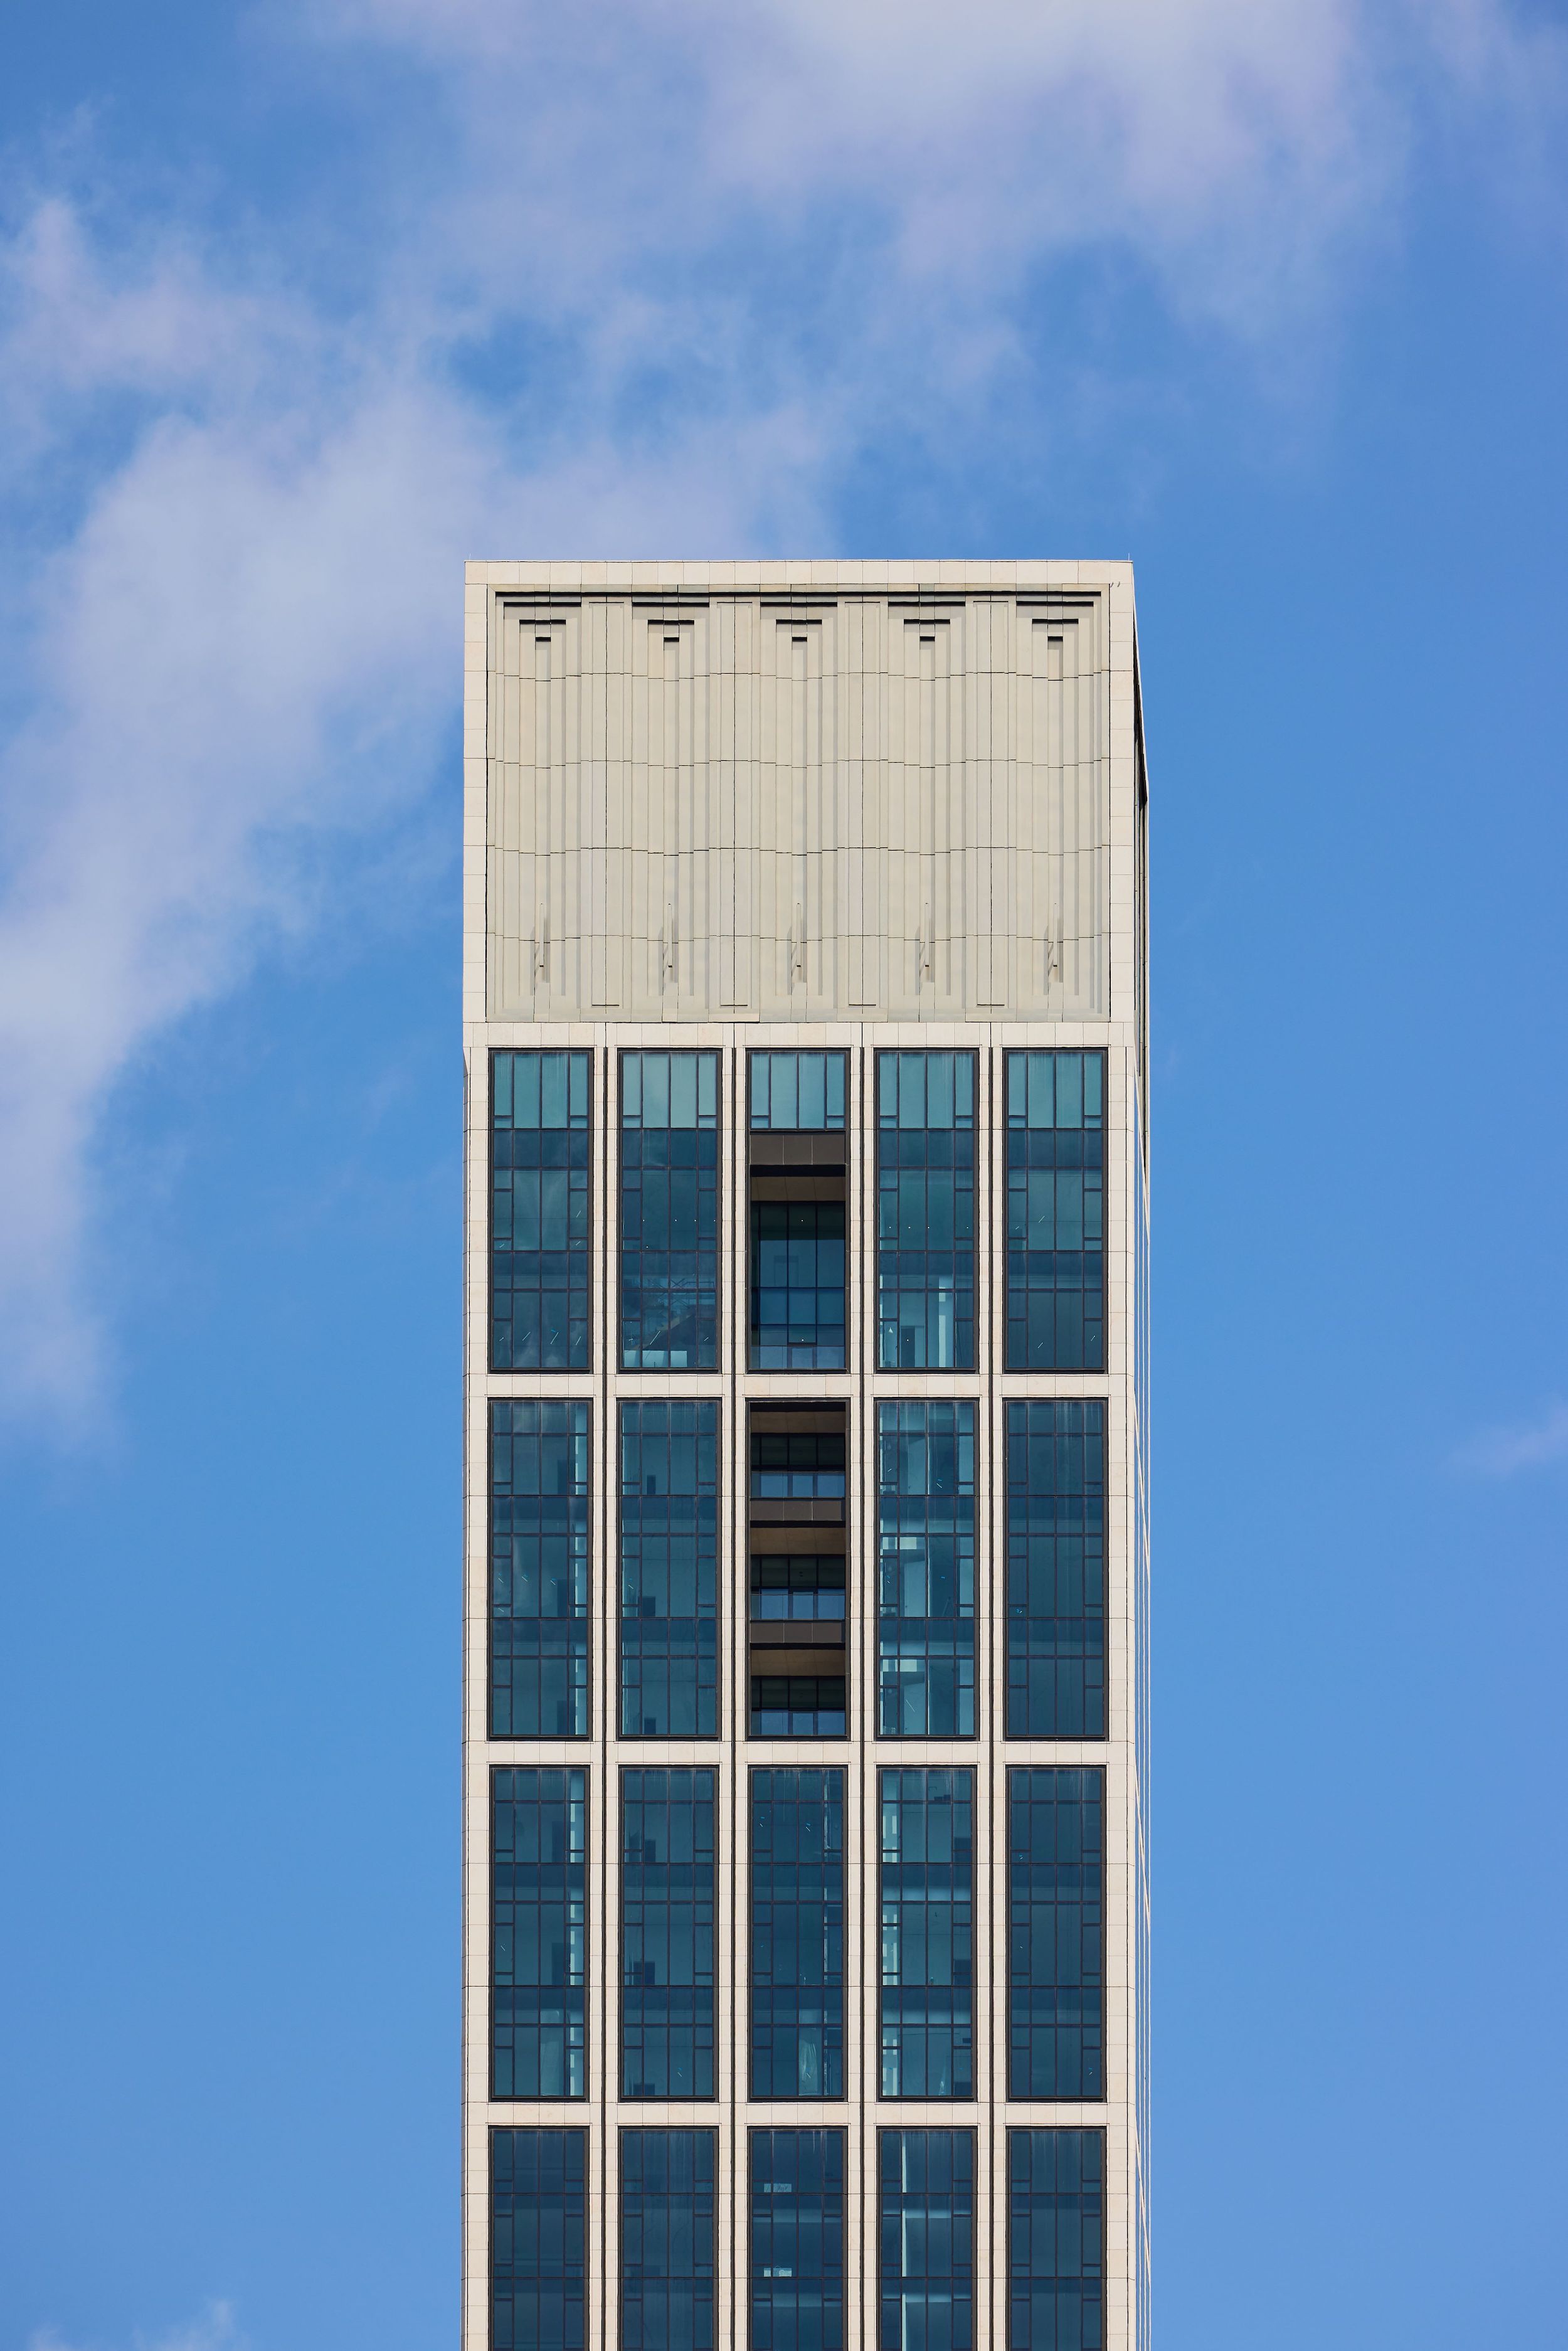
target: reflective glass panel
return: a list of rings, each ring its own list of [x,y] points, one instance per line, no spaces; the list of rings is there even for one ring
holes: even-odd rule
[[[844,2094],[844,1771],[837,1769],[758,1769],[750,1774],[750,2095],[755,2098],[841,2098]]]
[[[1012,2098],[1094,2100],[1103,2096],[1104,1849],[1103,1844],[1103,1771],[1098,1769],[1027,1768],[1009,1771],[1009,2094]]]
[[[750,1364],[753,1369],[843,1369],[846,1363],[845,1283],[845,1209],[842,1200],[754,1200],[750,1207]]]
[[[1008,2135],[1008,2351],[1104,2351],[1105,2135],[1098,2130],[1010,2130]]]
[[[499,2129],[490,2133],[491,2351],[585,2351],[587,2132],[580,2129]]]
[[[586,1737],[589,1729],[590,1593],[590,1404],[492,1399],[490,1461],[490,1715],[492,1737]]]
[[[718,1597],[717,1562],[718,1403],[706,1401],[628,1403],[621,1405],[620,1576],[620,1721],[622,1736],[716,1738],[718,1729]]]
[[[844,2341],[844,2199],[845,2134],[841,2130],[753,2130],[748,2134],[749,2209],[750,2351],[841,2351]]]
[[[1005,1055],[1008,1214],[1007,1257],[1007,1366],[1011,1369],[1099,1370],[1104,1368],[1104,1120],[1105,1056],[1102,1051],[1018,1051]]]
[[[935,1369],[972,1367],[975,1363],[974,1186],[976,1056],[969,1052],[881,1052],[877,1053],[877,1209],[878,1361],[882,1368]]]
[[[878,2351],[973,2351],[975,2134],[960,2130],[885,2130],[878,2133]]]
[[[491,1290],[490,1364],[492,1369],[587,1369],[591,1363],[591,1056],[586,1052],[496,1052],[491,1055]]]
[[[622,2095],[625,2098],[711,2098],[715,2094],[716,1773],[710,1769],[626,1770],[622,1774]]]
[[[497,2098],[579,2098],[586,2095],[587,1783],[582,1770],[503,1769],[492,1772],[492,2095]]]
[[[841,1132],[845,1129],[846,1056],[841,1052],[758,1051],[749,1055],[749,1120],[752,1132]]]
[[[621,1345],[624,1368],[685,1370],[716,1367],[718,1360],[718,1055],[714,1052],[629,1052],[622,1056],[621,1194]]]
[[[620,2133],[620,2351],[714,2351],[716,2242],[716,2134],[711,2130],[627,2129]]]
[[[1007,1734],[1011,1737],[1103,1738],[1106,1735],[1105,1630],[1105,1405],[1098,1400],[1040,1400],[1007,1405]]]
[[[973,1831],[974,1774],[969,1770],[895,1769],[880,1771],[879,1968],[880,2095],[885,2098],[967,2098],[974,2096],[973,2037]]]
[[[975,1405],[970,1402],[932,1403],[904,1400],[877,1405],[878,1510],[878,1730],[882,1736],[971,1736],[975,1733],[976,1552]]]

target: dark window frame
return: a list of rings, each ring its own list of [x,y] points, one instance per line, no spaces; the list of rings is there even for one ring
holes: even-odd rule
[[[492,1741],[540,1738],[565,1738],[577,1744],[592,1739],[595,1648],[595,1603],[593,1519],[593,1399],[571,1396],[534,1398],[490,1397],[486,1428],[486,1717]],[[497,1413],[518,1405],[582,1411],[586,1416],[587,1475],[583,1499],[587,1511],[585,1562],[587,1605],[582,1624],[586,1682],[583,1693],[583,1726],[580,1730],[521,1729],[497,1726],[497,1628],[504,1621],[495,1604],[497,1531],[496,1449],[497,1436],[517,1433],[497,1431]],[[568,1653],[569,1671],[574,1652],[569,1639]],[[574,1626],[580,1620],[569,1617],[559,1621]]]
[[[724,1214],[726,1142],[725,1051],[719,1048],[660,1044],[617,1048],[613,1131],[614,1165],[615,1362],[620,1373],[653,1372],[678,1379],[723,1370],[726,1364]],[[624,1210],[626,1167],[625,1079],[629,1059],[670,1058],[689,1051],[698,1062],[709,1059],[715,1067],[715,1240],[714,1353],[712,1363],[653,1365],[628,1362],[625,1332],[625,1280]],[[706,1131],[700,1123],[694,1131],[699,1134]]]
[[[597,1052],[591,1048],[491,1047],[487,1057],[486,1140],[488,1192],[486,1211],[486,1364],[490,1372],[591,1373],[594,1369],[594,1315],[596,1280],[594,1157]],[[581,1132],[586,1141],[585,1338],[582,1362],[551,1365],[542,1362],[533,1364],[497,1360],[496,1304],[497,1067],[499,1059],[527,1057],[541,1060],[557,1051],[567,1061],[578,1054],[587,1068],[588,1099],[584,1127],[574,1130],[569,1122],[566,1133]]]

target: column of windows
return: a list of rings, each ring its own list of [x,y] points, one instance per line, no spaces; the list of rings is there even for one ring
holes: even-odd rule
[[[622,1737],[717,1736],[718,1403],[647,1400],[619,1407],[619,1723]],[[1006,1412],[1006,1736],[1104,1737],[1104,1404],[1072,1398],[1009,1403]],[[976,1407],[924,1398],[877,1405],[877,1735],[975,1736]],[[491,1735],[584,1737],[589,1726],[589,1405],[498,1399],[491,1405]],[[883,2099],[974,2097],[974,1772],[948,1768],[879,1772],[879,2095]],[[621,1792],[621,2094],[624,2099],[714,2096],[717,1777],[712,1770],[624,1769]],[[1103,2094],[1103,1772],[1033,1768],[1008,1773],[1009,2096],[1097,2100]],[[845,2095],[843,1771],[757,1769],[749,1773],[750,2095],[830,2100]],[[680,1051],[621,1056],[620,1360],[627,1369],[718,1367],[719,1056]],[[877,1053],[876,1360],[882,1368],[961,1369],[975,1364],[975,1054]],[[512,1769],[492,1775],[492,2094],[500,2098],[585,2095],[586,1773]],[[1007,1367],[1103,1367],[1103,1054],[1006,1054]],[[847,1363],[844,1228],[846,1056],[763,1052],[749,1057],[748,1362],[753,1369],[833,1369]],[[588,1368],[589,1055],[493,1055],[491,1360],[494,1368]],[[1042,2128],[1008,2133],[1009,2351],[1099,2351],[1103,2325],[1103,2132]],[[973,2339],[975,2137],[969,2130],[878,2132],[879,2351],[966,2351]],[[777,2129],[748,2134],[752,2351],[839,2351],[843,2340],[843,2133]],[[622,2351],[711,2351],[714,2326],[715,2133],[621,2131]],[[578,2351],[583,2341],[583,2132],[492,2132],[492,2325],[496,2351]],[[746,1578],[756,1624],[841,1620],[846,1578],[839,1552],[759,1550]],[[821,1472],[765,1453],[754,1441],[754,1483]],[[831,1737],[848,1726],[813,1703],[800,1731]],[[793,1721],[761,1716],[753,1680],[753,1735],[789,1735]]]

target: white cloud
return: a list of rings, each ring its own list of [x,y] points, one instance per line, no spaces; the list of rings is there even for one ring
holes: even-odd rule
[[[131,2351],[246,2351],[245,2342],[236,2326],[232,2306],[225,2303],[213,2303],[197,2318],[169,2332],[152,2336],[139,2332],[132,2337]],[[99,2346],[70,2345],[51,2328],[46,2328],[32,2336],[28,2351],[99,2351]]]
[[[1568,1404],[1555,1401],[1535,1420],[1509,1427],[1498,1427],[1481,1433],[1460,1450],[1459,1466],[1478,1474],[1494,1478],[1509,1478],[1525,1470],[1548,1466],[1568,1458]]]
[[[344,915],[344,872],[434,784],[457,688],[458,566],[467,553],[727,551],[829,544],[825,482],[891,414],[917,433],[944,403],[977,415],[1012,351],[1011,291],[1043,259],[1120,242],[1184,311],[1252,330],[1305,299],[1397,184],[1411,120],[1389,45],[1498,104],[1520,52],[1500,7],[1464,0],[1404,16],[1343,0],[986,0],[957,13],[931,0],[762,0],[749,12],[702,0],[572,11],[472,0],[345,0],[271,26],[302,70],[392,48],[427,81],[432,106],[396,116],[359,193],[379,232],[322,266],[331,223],[265,217],[232,247],[207,235],[199,195],[183,211],[50,189],[0,238],[0,494],[11,520],[5,594],[15,626],[0,782],[0,1395],[66,1409],[102,1374],[103,1336],[84,1301],[95,1215],[94,1144],[112,1091],[162,1029],[239,983],[280,934]],[[507,334],[551,355],[546,392],[515,391],[492,348]]]

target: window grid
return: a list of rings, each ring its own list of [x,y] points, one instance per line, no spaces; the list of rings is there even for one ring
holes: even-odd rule
[[[841,1051],[759,1050],[749,1053],[749,1123],[751,1132],[844,1132],[846,1123],[846,1055]]]
[[[974,2351],[975,2134],[967,2130],[883,2130],[878,2131],[878,2351]]]
[[[621,2093],[623,2098],[709,2099],[715,2095],[716,1854],[716,1772],[711,1769],[625,1769],[622,1778],[621,1948]]]
[[[490,2132],[490,2218],[491,2351],[585,2351],[587,2132],[581,2129],[497,2129]]]
[[[1007,2351],[1104,2351],[1105,2134],[1096,2129],[1010,2130],[1008,2135],[1008,2257],[1009,2277]]]
[[[1106,1407],[1102,1400],[1009,1402],[1006,1409],[1007,1561],[1007,1675],[1006,1732],[1009,1737],[1103,1738],[1106,1734],[1105,1565]]]
[[[1007,1195],[1007,1367],[1015,1370],[1100,1370],[1104,1368],[1104,1134],[1105,1053],[1102,1051],[1009,1051],[1005,1057]]]
[[[718,1737],[718,1403],[713,1400],[622,1403],[620,1411],[620,1724],[622,1737]]]
[[[878,1508],[878,1731],[883,1737],[974,1736],[976,1729],[976,1456],[974,1404],[899,1401],[877,1405]]]
[[[1042,1768],[1012,1769],[1008,1774],[1009,1959],[1009,2095],[1013,2098],[1095,2100],[1103,2095],[1104,1774],[1101,1769]]]
[[[591,1056],[585,1051],[530,1052],[497,1051],[491,1054],[490,1369],[583,1370],[591,1365]]]
[[[779,1200],[750,1203],[749,1367],[753,1369],[844,1369],[846,1363],[846,1228],[844,1202],[836,1200]]]
[[[837,2099],[844,2096],[845,1772],[841,1769],[754,1769],[750,1776],[749,2081],[752,2098]]]
[[[883,2098],[967,2098],[974,2095],[973,2031],[974,1773],[967,1769],[896,1769],[879,1771],[879,1991],[880,2095]]]
[[[767,2129],[748,2132],[749,2351],[843,2351],[845,2310],[844,2218],[845,2134],[841,2130]]]
[[[492,1400],[490,1405],[490,1723],[492,1738],[587,1737],[590,1727],[590,1404]]]
[[[621,1362],[625,1369],[688,1370],[716,1368],[718,1362],[718,1277],[719,1057],[716,1052],[627,1052],[621,1057]]]
[[[711,2130],[623,2129],[620,2135],[620,2351],[714,2351],[716,2252],[716,2134]]]
[[[916,1052],[881,1050],[876,1053],[878,1364],[883,1369],[972,1368],[975,1364],[975,1139],[976,1055],[971,1051]]]
[[[580,2098],[586,2095],[587,1782],[581,1770],[499,1769],[491,1774],[491,1956],[492,2095],[498,2099]]]

